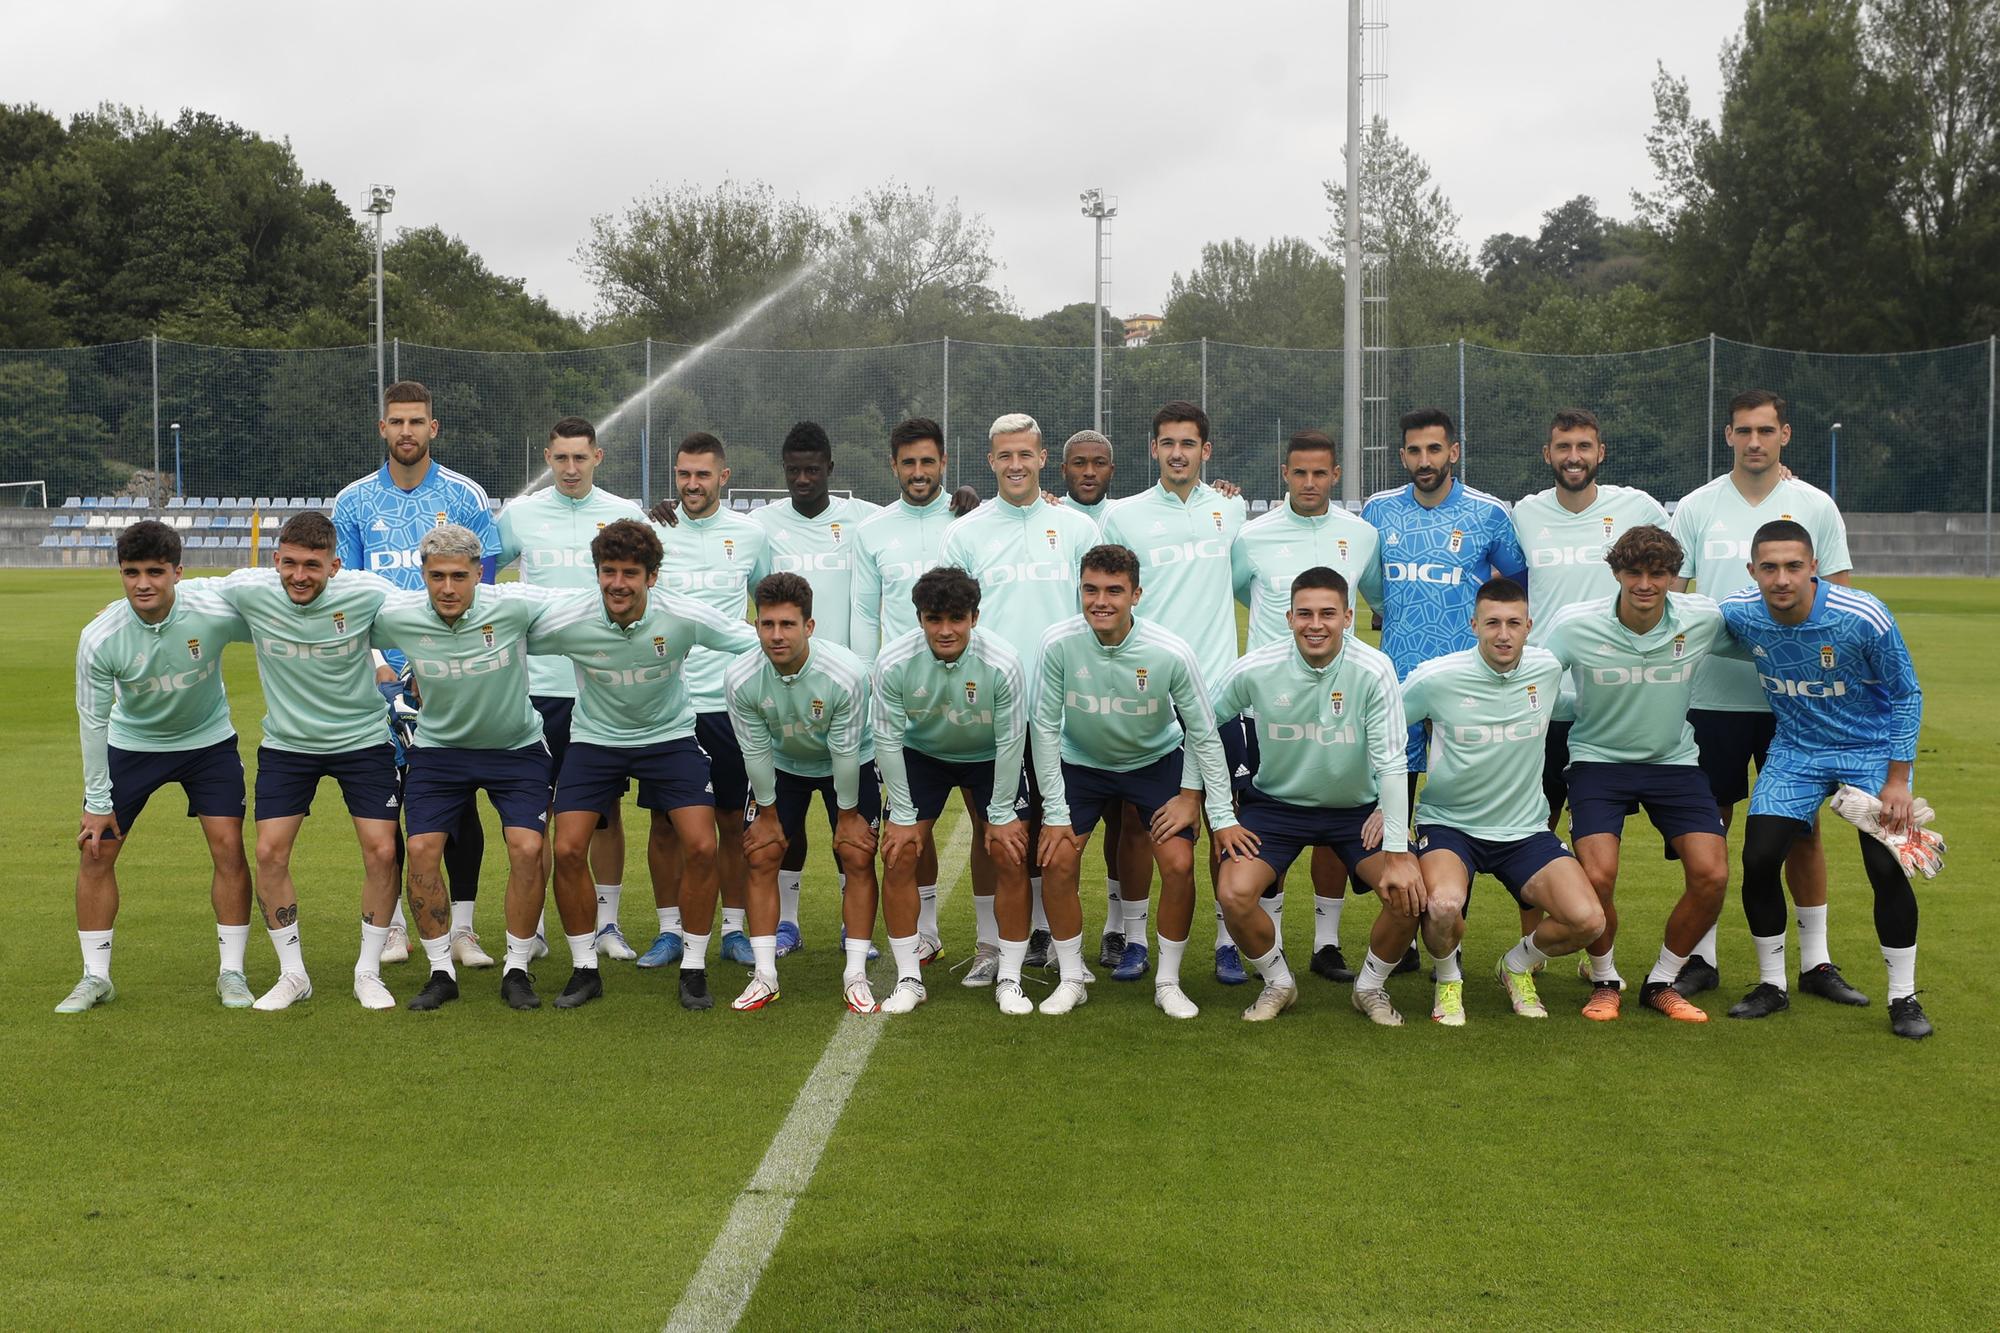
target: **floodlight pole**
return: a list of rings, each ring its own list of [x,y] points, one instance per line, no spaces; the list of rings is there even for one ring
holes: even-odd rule
[[[384,275],[383,252],[383,218],[392,209],[395,192],[393,188],[371,184],[369,201],[364,210],[374,216],[375,286],[375,339],[378,411],[382,407],[386,391],[384,339]]]
[[[1116,216],[1116,206],[1107,206],[1103,190],[1097,186],[1080,193],[1083,215],[1093,218],[1095,240],[1093,305],[1094,355],[1093,429],[1101,434],[1103,430],[1103,350],[1104,226],[1106,221]]]
[[[1342,430],[1342,499],[1352,508],[1362,500],[1362,289],[1361,162],[1362,0],[1348,0],[1347,43],[1348,49],[1346,99],[1347,130],[1344,237],[1344,300]]]

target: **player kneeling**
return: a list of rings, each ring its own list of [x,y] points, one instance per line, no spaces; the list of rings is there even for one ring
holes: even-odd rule
[[[884,873],[882,910],[899,976],[895,991],[881,1003],[882,1012],[907,1013],[927,998],[921,978],[918,877],[922,851],[954,788],[961,791],[974,836],[984,842],[997,872],[995,911],[1001,938],[995,996],[1003,1014],[1027,1014],[1033,1007],[1020,987],[1029,927],[1026,824],[1016,812],[1029,708],[1020,659],[1002,640],[978,628],[980,589],[975,579],[957,567],[941,567],[920,575],[911,592],[920,626],[883,646],[873,675],[873,723],[876,759],[887,795],[888,824],[882,838]]]
[[[1323,566],[1304,570],[1290,582],[1289,642],[1270,643],[1233,663],[1214,692],[1214,713],[1225,718],[1241,714],[1254,731],[1261,757],[1253,784],[1239,795],[1238,817],[1257,840],[1255,856],[1223,861],[1218,891],[1230,933],[1265,980],[1264,990],[1242,1015],[1249,1021],[1271,1020],[1294,1003],[1298,992],[1270,918],[1259,903],[1306,847],[1327,847],[1385,900],[1411,900],[1422,892],[1417,860],[1408,852],[1407,727],[1393,663],[1386,655],[1346,633],[1353,622],[1347,580],[1335,570]]]
[[[1403,702],[1408,722],[1431,721],[1430,778],[1422,790],[1416,814],[1423,885],[1416,903],[1386,893],[1364,968],[1355,985],[1354,1005],[1378,1024],[1402,1023],[1383,986],[1420,927],[1435,966],[1434,1020],[1453,1027],[1465,1023],[1459,954],[1472,878],[1479,872],[1496,876],[1520,904],[1545,911],[1546,918],[1499,961],[1495,971],[1517,1016],[1545,1019],[1532,974],[1552,957],[1573,953],[1598,937],[1605,922],[1596,895],[1578,863],[1546,827],[1548,812],[1542,785],[1545,738],[1563,675],[1562,665],[1545,650],[1525,646],[1531,623],[1524,588],[1509,578],[1494,578],[1478,589],[1472,619],[1477,646],[1422,663],[1404,681]]]

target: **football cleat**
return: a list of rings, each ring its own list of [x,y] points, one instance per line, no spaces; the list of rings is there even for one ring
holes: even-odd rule
[[[1348,967],[1341,949],[1336,943],[1318,948],[1313,954],[1310,963],[1310,972],[1334,983],[1352,983],[1356,977],[1356,972]]]
[[[509,1007],[523,1011],[533,1010],[540,1007],[541,1001],[534,988],[532,975],[522,969],[516,968],[504,971],[500,992],[501,998]]]
[[[1641,1004],[1677,1021],[1692,1023],[1705,1023],[1709,1021],[1709,1015],[1676,989],[1670,982],[1648,982],[1641,988]]]
[[[978,988],[994,985],[997,977],[999,954],[997,945],[981,942],[971,960],[969,969],[961,984],[969,988]]]
[[[1127,942],[1112,973],[1113,981],[1136,981],[1145,977],[1149,970],[1149,948],[1144,942]]]
[[[310,998],[313,991],[308,977],[302,973],[281,972],[279,979],[270,990],[256,1000],[252,1007],[257,1010],[266,1012],[286,1009],[298,1001]]]
[[[470,929],[456,929],[451,932],[451,949],[453,961],[457,966],[480,969],[494,967],[494,959],[481,948],[478,935]]]
[[[1297,998],[1297,989],[1295,985],[1278,985],[1267,982],[1257,999],[1242,1012],[1244,1021],[1259,1022],[1273,1020],[1281,1013],[1293,1006]]]
[[[704,1011],[712,1008],[714,1002],[707,985],[707,973],[705,969],[683,968],[679,974],[679,1002],[684,1009],[694,1011]]]
[[[879,1007],[880,1012],[887,1014],[903,1014],[911,1012],[927,1000],[927,992],[922,982],[915,978],[901,978],[890,995],[882,1001]]]
[[[1594,983],[1591,994],[1581,1010],[1582,1016],[1588,1020],[1604,1022],[1613,1021],[1620,1016],[1622,989],[1617,982]]]
[[[575,967],[563,990],[553,1002],[555,1009],[574,1009],[602,997],[604,993],[600,971],[595,967],[585,968]]]
[[[1177,983],[1156,984],[1154,1005],[1171,1018],[1186,1020],[1196,1018],[1200,1011]]]
[[[1771,983],[1761,982],[1727,1011],[1729,1017],[1741,1019],[1760,1019],[1790,1008],[1786,989]]]
[[[1045,969],[1051,965],[1052,957],[1052,933],[1046,929],[1032,929],[1029,937],[1028,948],[1024,961],[1023,967]]]
[[[755,958],[746,933],[740,930],[724,932],[721,943],[721,957],[723,961],[749,967],[755,967]]]
[[[880,959],[880,950],[874,946],[871,939],[866,956],[867,961],[872,962]],[[844,955],[847,938],[846,930],[843,925],[840,935],[840,943]]]
[[[391,924],[388,929],[380,961],[385,964],[405,963],[410,957],[409,936],[405,925]]]
[[[1396,976],[1418,971],[1421,965],[1421,960],[1414,942],[1406,951],[1404,955],[1392,970],[1391,975]]]
[[[775,934],[777,957],[783,957],[803,949],[802,933],[798,924],[794,922],[780,921]]]
[[[1869,998],[1845,980],[1836,965],[1828,961],[1800,974],[1800,987],[1803,992],[1821,997],[1838,1004],[1860,1007],[1869,1005]]]
[[[1065,980],[1060,982],[1041,1003],[1039,1012],[1045,1015],[1065,1015],[1088,1001],[1088,988],[1079,980]]]
[[[633,961],[639,956],[623,935],[617,923],[609,923],[597,930],[595,942],[596,952],[617,961]]]
[[[64,1014],[85,1012],[98,1005],[110,1002],[115,996],[115,990],[109,978],[85,974],[65,999],[56,1006],[54,1012]]]
[[[1918,1040],[1929,1037],[1934,1031],[1932,1024],[1914,995],[1890,1000],[1890,1026],[1893,1034],[1907,1039]]]
[[[1466,1022],[1463,1000],[1463,981],[1447,981],[1436,983],[1434,989],[1434,1004],[1431,1016],[1434,1022],[1451,1027],[1463,1027]]]
[[[459,999],[459,989],[454,975],[441,971],[433,971],[424,986],[406,1007],[411,1011],[424,1012],[438,1010],[443,1004]]]
[[[775,977],[767,977],[754,973],[747,987],[732,1003],[731,1008],[740,1011],[749,1011],[763,1008],[778,999],[780,994]]]
[[[241,971],[227,970],[218,974],[216,986],[218,998],[225,1008],[242,1009],[251,1007],[255,1001],[244,975]]]
[[[386,1010],[394,1008],[396,1003],[393,995],[382,982],[378,973],[356,972],[354,976],[354,996],[364,1008],[372,1010]]]
[[[1098,962],[1101,967],[1117,968],[1126,947],[1126,937],[1122,931],[1112,931],[1104,934],[1101,938]]]
[[[653,969],[668,966],[679,962],[683,956],[685,948],[684,940],[678,931],[664,930],[659,933],[643,954],[638,957],[637,966],[642,969]],[[727,960],[727,939],[725,935],[724,956]],[[745,940],[745,949],[749,948]]]
[[[1352,993],[1352,1002],[1355,1008],[1376,1024],[1391,1027],[1403,1025],[1403,1017],[1395,1008],[1386,990],[1382,988],[1365,988],[1356,986]]]
[[[1699,955],[1691,955],[1672,984],[1675,990],[1691,1000],[1695,995],[1719,988],[1719,972],[1711,962]]]
[[[863,1015],[876,1013],[880,1007],[865,976],[857,976],[844,981],[843,996],[846,1006],[850,1012]]]
[[[1217,947],[1214,956],[1214,974],[1217,981],[1227,986],[1247,983],[1248,976],[1243,967],[1239,950],[1233,943]]]
[[[920,935],[918,945],[918,960],[920,967],[929,967],[944,955],[941,939],[933,935]]]
[[[1024,993],[1019,982],[1010,978],[998,982],[995,986],[995,998],[1001,1013],[1012,1016],[1025,1015],[1034,1011],[1034,1006]]]
[[[550,951],[548,944],[545,930],[538,927],[534,936],[530,952],[530,960],[532,961],[547,957]]]
[[[1514,1013],[1521,1018],[1544,1019],[1548,1017],[1547,1011],[1539,999],[1532,973],[1516,973],[1507,969],[1504,956],[1496,962],[1495,976],[1506,992]]]

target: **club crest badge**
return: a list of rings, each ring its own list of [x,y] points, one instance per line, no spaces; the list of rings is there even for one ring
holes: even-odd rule
[[[1330,693],[1330,709],[1333,717],[1340,718],[1344,715],[1344,702],[1343,691],[1335,690]]]
[[[666,639],[662,636],[653,636],[652,641],[653,649],[657,657],[664,658],[668,655]]]
[[[810,712],[812,719],[816,722],[824,720],[826,703],[821,699],[815,698],[810,701]]]
[[[1612,538],[1615,524],[1613,516],[1605,515],[1601,519],[1603,536],[1607,541]]]
[[[1348,539],[1337,539],[1337,549],[1339,558],[1343,563],[1348,559],[1349,547]]]
[[[492,624],[481,625],[480,631],[483,643],[488,648],[494,647],[496,643],[495,631]]]
[[[1455,555],[1461,552],[1464,540],[1463,530],[1453,529],[1446,547],[1450,553]]]
[[[725,538],[722,544],[723,551],[726,561],[733,562],[735,554],[735,544],[734,540]]]
[[[1538,687],[1532,683],[1525,687],[1527,701],[1531,711],[1539,711],[1540,701]]]
[[[1222,531],[1224,527],[1223,514],[1219,511],[1211,511],[1211,516],[1215,526],[1218,531]]]
[[[334,611],[331,616],[333,627],[336,633],[344,633],[346,626],[346,618],[343,611]]]
[[[1137,690],[1141,693],[1147,692],[1148,684],[1148,670],[1143,667],[1135,668],[1136,684]]]
[[[199,638],[190,638],[185,642],[191,659],[200,661],[202,649]]]
[[[602,521],[596,522],[596,530],[601,531],[606,527],[606,523]]]
[[[1830,644],[1821,644],[1819,651],[1821,665],[1824,670],[1832,670],[1836,664],[1836,656],[1834,646]]]
[[[1058,535],[1056,529],[1047,529],[1045,532],[1045,538],[1048,545],[1051,550],[1056,550],[1058,546]]]
[[[967,680],[963,686],[968,707],[976,707],[978,688],[976,681]]]
[[[1672,657],[1676,660],[1680,660],[1685,656],[1686,648],[1686,637],[1684,633],[1675,635],[1672,645]]]
[[[839,546],[842,540],[842,530],[840,522],[834,522],[829,525],[831,537],[834,545]]]
[[[434,519],[434,527],[442,527],[448,525],[449,519],[447,512],[441,510],[435,512]]]

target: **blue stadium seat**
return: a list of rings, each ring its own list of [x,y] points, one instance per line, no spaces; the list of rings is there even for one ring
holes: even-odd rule
[[[81,499],[80,503],[82,508],[93,509],[99,506],[99,498],[95,496],[86,496]]]
[[[229,519],[229,526],[233,529],[247,531],[250,526],[250,520],[248,516],[239,514]]]
[[[261,511],[272,509],[273,502],[271,497],[264,496],[254,498],[251,507]]]
[[[61,541],[62,546],[71,548],[80,546],[83,534],[73,531],[62,536]]]
[[[101,549],[114,548],[116,544],[116,537],[107,531],[98,535],[95,541],[95,546]]]
[[[66,509],[74,509],[83,507],[84,502],[81,496],[69,496],[64,499],[62,507]]]
[[[205,498],[201,501],[201,507],[206,509],[213,510],[221,507],[222,501],[217,497],[210,496]]]
[[[183,508],[187,506],[187,501],[185,497],[177,495],[168,498],[165,507],[171,509]]]
[[[68,528],[71,524],[68,515],[58,514],[51,520],[51,527],[58,529]]]
[[[305,508],[324,511],[329,503],[322,497],[314,496],[307,498],[304,502]]]
[[[214,549],[220,546],[222,539],[213,535],[206,535],[199,539],[200,546],[206,549]]]
[[[295,511],[303,511],[310,507],[306,498],[302,497],[291,497],[286,503],[286,507]]]
[[[217,529],[228,528],[230,521],[228,516],[218,514],[208,519],[199,521],[205,522],[207,526]]]
[[[61,545],[61,538],[54,533],[50,533],[41,539],[39,546],[44,549],[55,548]]]
[[[150,497],[144,496],[136,496],[131,498],[129,507],[136,509],[151,509],[152,506]]]

